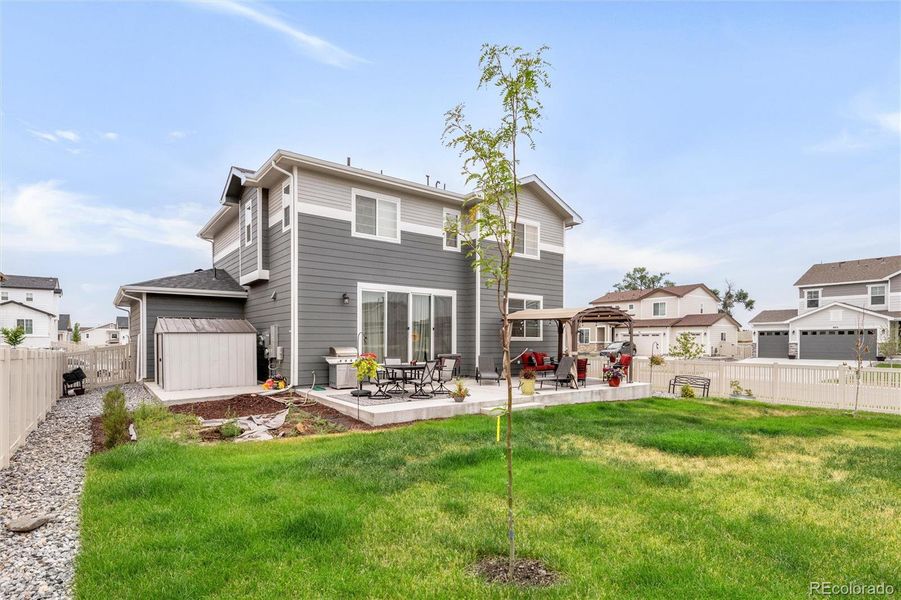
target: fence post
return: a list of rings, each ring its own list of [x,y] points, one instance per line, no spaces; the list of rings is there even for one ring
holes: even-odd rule
[[[11,427],[12,429],[11,417],[10,372],[11,368],[10,355],[10,349],[6,348],[0,348],[0,469],[5,468],[9,466],[11,439]]]
[[[774,401],[779,401],[781,398],[781,366],[777,363],[773,363],[772,372],[772,378],[773,388],[772,392]]]
[[[718,365],[717,376],[718,383],[717,384],[717,392],[720,397],[727,397],[726,389],[725,374],[726,368],[725,370],[726,364],[721,360]]]

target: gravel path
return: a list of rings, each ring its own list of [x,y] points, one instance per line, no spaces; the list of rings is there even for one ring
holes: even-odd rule
[[[0,532],[0,598],[70,598],[75,556],[79,546],[79,499],[83,485],[85,460],[89,457],[91,442],[89,419],[101,413],[102,390],[94,390],[84,395],[60,399],[46,420],[35,430],[12,458],[10,468],[0,471]],[[29,533],[11,533],[4,524],[19,516],[53,513],[53,519],[49,523]],[[130,409],[151,398],[139,383],[122,386]]]

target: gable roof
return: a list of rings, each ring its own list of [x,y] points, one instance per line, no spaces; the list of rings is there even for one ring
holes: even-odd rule
[[[901,272],[901,255],[893,256],[824,263],[813,265],[795,282],[794,286],[802,286],[845,283],[884,280],[895,274]]]
[[[568,227],[584,223],[582,217],[545,184],[537,175],[533,174],[518,179],[521,186],[529,186],[539,191],[546,201],[555,206],[568,216],[564,224]]]
[[[890,320],[893,316],[887,312],[889,311],[873,311],[862,307],[841,302],[833,302],[798,315],[788,320],[791,321],[802,319],[828,309],[839,307],[853,311],[878,317],[882,317]]]
[[[792,318],[798,316],[798,309],[773,309],[771,310],[763,310],[752,318],[748,323],[780,323],[785,322]]]
[[[43,310],[22,302],[9,300],[10,301],[6,301],[0,302],[0,306],[3,306],[11,304],[17,305],[33,311],[47,315],[51,317],[56,317],[56,315],[50,312]]]
[[[637,328],[660,327],[705,327],[710,326],[725,318],[740,328],[741,324],[736,321],[733,317],[725,313],[718,312],[716,313],[702,313],[686,315],[682,317],[641,319],[633,320],[633,327]]]
[[[246,298],[248,293],[224,270],[215,268],[209,269],[199,269],[193,272],[153,279],[121,286],[118,291],[114,302],[115,306],[122,306],[124,301],[124,293],[149,293],[219,297]]]
[[[115,323],[111,322],[106,323],[95,326],[85,327],[81,328],[81,331],[89,331],[103,329],[116,329]]]
[[[698,288],[702,288],[715,297],[715,295],[709,287],[702,283],[678,285],[642,290],[630,290],[609,292],[591,301],[590,304],[639,300],[657,293],[663,293],[672,295],[678,297],[684,297],[685,295]]]
[[[71,321],[70,314],[61,313],[58,318],[58,331],[66,331],[70,329],[71,325]]]
[[[62,290],[60,289],[57,277],[47,277],[20,275],[12,275],[6,274],[0,286],[4,288],[26,289],[45,290],[52,290],[56,293],[62,294]]]

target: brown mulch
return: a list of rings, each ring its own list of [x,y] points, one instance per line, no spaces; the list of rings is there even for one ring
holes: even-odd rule
[[[106,451],[105,442],[105,435],[102,424],[102,416],[96,416],[91,418],[90,424],[91,438],[91,454],[93,454]],[[129,425],[131,425],[133,421],[129,420]]]
[[[278,412],[285,409],[285,405],[270,397],[253,394],[244,394],[227,399],[206,401],[174,405],[169,407],[170,412],[195,415],[205,419],[227,418],[236,416],[240,417]]]
[[[490,583],[512,584],[523,587],[550,586],[557,582],[560,578],[558,574],[548,568],[542,561],[535,559],[521,558],[515,559],[512,582],[509,578],[509,562],[508,557],[490,556],[480,560],[473,568],[476,573]]]

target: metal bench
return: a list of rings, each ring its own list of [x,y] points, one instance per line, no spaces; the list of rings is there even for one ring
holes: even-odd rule
[[[693,388],[696,388],[702,391],[702,397],[707,397],[709,393],[711,379],[697,376],[681,375],[677,375],[669,382],[669,392],[672,394],[676,394],[676,388],[681,389],[681,387],[687,385]]]

